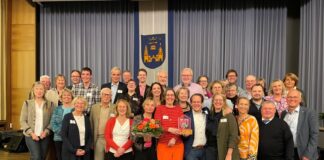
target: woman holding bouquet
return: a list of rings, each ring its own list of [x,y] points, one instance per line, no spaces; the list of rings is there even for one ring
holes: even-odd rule
[[[132,136],[132,139],[134,143],[134,160],[155,160],[157,159],[156,154],[156,149],[157,139],[148,135],[144,136],[145,137],[139,136],[137,136],[136,134]],[[145,122],[145,123],[151,120],[153,120],[153,113],[155,109],[154,102],[152,99],[148,98],[143,102],[143,108],[144,112],[142,115],[138,115],[134,117],[134,120],[133,127],[138,126],[139,128],[139,124]]]
[[[165,93],[165,105],[162,105],[156,108],[155,116],[154,116],[156,120],[160,121],[163,129],[163,133],[160,137],[158,141],[157,150],[157,154],[158,160],[183,160],[184,148],[184,146],[181,137],[181,132],[178,128],[178,117],[184,116],[183,115],[182,109],[179,105],[175,105],[176,100],[175,93],[172,89],[167,89]]]
[[[131,115],[131,110],[130,105],[127,101],[123,99],[119,99],[116,103],[116,117],[113,117],[108,120],[106,125],[105,132],[106,148],[106,152],[105,159],[112,160],[131,160],[133,159],[132,150],[132,142],[130,139],[130,128],[132,124],[132,120],[129,118]]]

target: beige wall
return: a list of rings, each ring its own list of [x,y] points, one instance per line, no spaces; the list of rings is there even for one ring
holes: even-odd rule
[[[10,48],[11,66],[11,115],[11,119],[12,125],[14,129],[20,129],[19,119],[22,103],[27,99],[29,91],[32,85],[35,80],[36,68],[35,55],[36,57],[36,10],[32,5],[28,4],[26,0],[12,0],[11,3],[11,44]]]
[[[152,1],[140,1],[139,4],[139,43],[140,41],[139,47],[141,44],[141,35],[160,34],[164,34],[166,35],[165,50],[164,52],[166,56],[165,61],[165,63],[159,67],[155,69],[152,69],[146,68],[142,62],[141,53],[142,52],[140,47],[139,56],[139,68],[144,68],[147,70],[147,84],[151,85],[150,84],[157,81],[156,77],[157,71],[162,69],[163,70],[168,71],[168,34],[168,1],[164,0],[156,0]],[[138,73],[134,73],[135,76]]]

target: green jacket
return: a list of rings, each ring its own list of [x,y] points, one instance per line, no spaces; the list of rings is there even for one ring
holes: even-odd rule
[[[219,160],[224,160],[226,156],[228,149],[229,148],[233,148],[232,159],[233,160],[239,160],[238,142],[239,138],[238,133],[238,126],[235,118],[233,114],[230,113],[230,114],[225,115],[223,114],[219,122],[217,136],[218,159]]]

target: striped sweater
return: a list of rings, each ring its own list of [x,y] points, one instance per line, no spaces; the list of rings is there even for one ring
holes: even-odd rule
[[[182,143],[182,140],[180,136],[179,135],[175,135],[167,131],[170,127],[177,128],[178,128],[178,117],[182,116],[183,114],[182,109],[180,106],[176,106],[172,108],[169,108],[164,105],[163,105],[156,107],[156,111],[154,117],[155,119],[160,121],[164,132],[159,139],[159,143],[163,143],[168,144],[168,143],[171,138],[175,138],[176,139],[176,143]]]

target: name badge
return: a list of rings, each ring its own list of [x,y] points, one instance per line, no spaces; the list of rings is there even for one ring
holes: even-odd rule
[[[220,122],[222,123],[226,123],[227,121],[227,119],[221,119]]]
[[[166,115],[163,115],[162,119],[168,119],[170,118]]]
[[[123,91],[121,90],[117,90],[117,93],[123,93]]]
[[[75,120],[70,120],[70,124],[76,124]]]
[[[88,94],[85,96],[90,97],[93,95],[91,93],[86,93]]]
[[[133,101],[138,101],[138,98],[134,97],[133,96]]]

